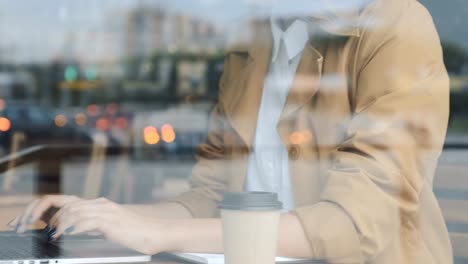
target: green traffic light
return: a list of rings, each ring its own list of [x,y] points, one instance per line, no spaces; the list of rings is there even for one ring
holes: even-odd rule
[[[97,70],[93,67],[88,67],[87,69],[86,67],[85,74],[85,78],[88,80],[93,81],[91,80],[96,80],[98,75],[97,72]]]
[[[72,82],[77,80],[78,76],[78,70],[73,66],[67,66],[65,70],[64,77],[67,82]]]

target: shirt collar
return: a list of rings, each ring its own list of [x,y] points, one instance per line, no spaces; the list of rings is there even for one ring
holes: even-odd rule
[[[284,41],[289,61],[295,57],[303,51],[305,46],[309,39],[307,24],[306,22],[298,19],[295,20],[286,31],[283,31],[274,20],[273,16],[270,20],[272,29],[273,41],[272,61],[276,60],[278,56],[281,40],[283,39]]]
[[[273,3],[271,11],[273,16],[285,17],[296,16],[307,22],[307,21],[311,22],[328,32],[335,35],[360,37],[360,30],[361,14],[362,10],[376,0],[355,0],[351,1],[333,0],[322,0],[306,1],[300,4],[297,4],[297,0],[288,1],[280,0],[272,0]]]

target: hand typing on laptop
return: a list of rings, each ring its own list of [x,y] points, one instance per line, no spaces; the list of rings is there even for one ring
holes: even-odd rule
[[[24,233],[29,225],[41,220],[47,223],[47,230],[50,240],[55,240],[64,234],[71,235],[94,232],[104,236],[108,239],[145,254],[154,254],[165,250],[163,242],[165,232],[161,232],[165,227],[164,221],[144,216],[136,213],[122,206],[103,198],[91,200],[86,200],[73,196],[50,195],[35,201],[30,204],[21,215],[18,216],[9,223],[9,226],[16,228],[18,233]],[[50,211],[56,212],[51,217],[47,217]]]

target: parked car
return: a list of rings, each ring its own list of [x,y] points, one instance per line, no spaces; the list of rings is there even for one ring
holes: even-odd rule
[[[6,102],[4,107],[0,111],[0,147],[7,151],[11,148],[14,133],[20,133],[24,135],[19,145],[22,148],[36,145],[49,144],[71,145],[72,144],[92,144],[92,138],[88,133],[78,130],[74,124],[65,119],[65,115],[54,115],[48,109],[35,105],[23,102]]]

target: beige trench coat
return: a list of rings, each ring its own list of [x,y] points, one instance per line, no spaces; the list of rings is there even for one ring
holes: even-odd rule
[[[311,29],[314,33],[306,47],[277,128],[278,133],[289,150],[290,172],[296,208],[293,212],[299,217],[315,257],[333,263],[380,263],[384,264],[407,263],[452,263],[452,252],[447,230],[432,188],[433,176],[445,137],[449,110],[449,80],[444,66],[439,38],[429,13],[416,0],[376,0],[367,5],[352,18],[347,14],[352,24],[335,23],[325,15],[311,20]],[[198,161],[193,170],[192,190],[172,200],[187,207],[194,217],[219,217],[217,205],[224,191],[241,191],[246,177],[248,157],[252,144],[265,76],[270,62],[272,39],[269,24],[257,23],[249,41],[230,50],[226,57],[224,73],[221,80],[219,100],[212,113],[208,140],[199,147]]]

